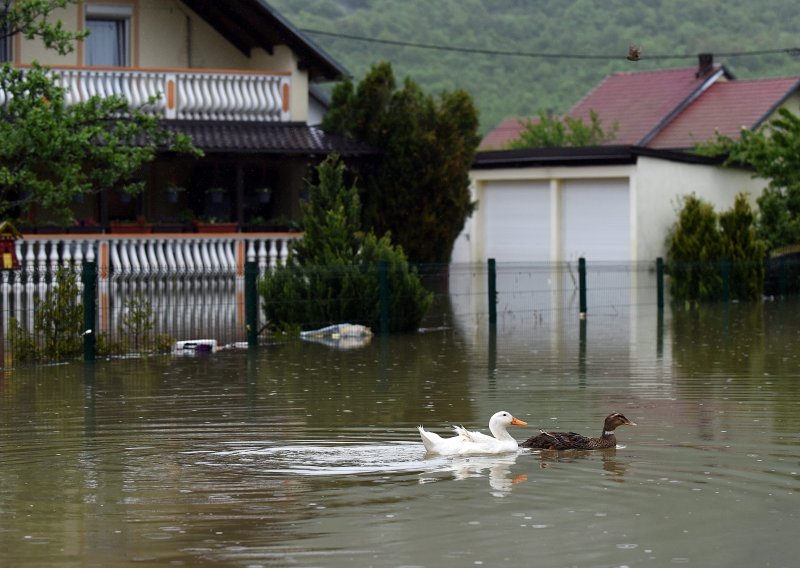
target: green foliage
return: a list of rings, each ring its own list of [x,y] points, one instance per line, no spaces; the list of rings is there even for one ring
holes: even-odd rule
[[[509,148],[516,149],[522,148],[563,147],[574,147],[600,145],[614,140],[618,125],[616,124],[608,131],[603,130],[601,118],[593,111],[590,112],[590,124],[585,124],[582,120],[568,116],[560,117],[550,115],[540,110],[537,120],[528,120],[523,123],[525,128],[518,138],[509,142]]]
[[[767,242],[770,249],[800,243],[800,117],[781,107],[775,117],[755,131],[743,129],[738,139],[718,135],[717,139],[698,148],[699,152],[706,155],[726,155],[726,164],[747,164],[755,170],[756,175],[768,181],[768,185],[758,200],[760,214],[758,222],[760,234]]]
[[[123,305],[123,313],[120,318],[118,332],[116,341],[104,333],[98,334],[96,347],[98,355],[119,355],[133,352],[145,355],[151,353],[170,353],[174,344],[174,338],[166,334],[154,334],[155,320],[151,303],[143,294],[139,293],[127,298]]]
[[[739,194],[729,211],[717,215],[710,204],[692,195],[684,197],[679,216],[667,239],[667,269],[670,276],[670,290],[674,301],[710,301],[722,299],[727,292],[732,299],[751,300],[759,298],[763,290],[765,244],[756,234],[753,213],[744,195]]]
[[[154,322],[151,302],[140,293],[126,299],[125,304],[125,312],[120,322],[120,333],[131,342],[131,347],[138,352],[143,346],[148,346],[151,341],[151,335],[154,328]]]
[[[83,343],[83,306],[79,299],[80,295],[75,271],[68,267],[60,267],[55,273],[53,282],[43,299],[37,299],[34,311],[33,332],[26,332],[19,322],[12,318],[9,327],[9,341],[16,358],[21,361],[62,361],[74,358],[82,353]]]
[[[377,61],[391,61],[398,76],[412,76],[428,93],[462,88],[471,94],[480,111],[481,132],[485,133],[509,116],[533,117],[540,108],[563,114],[609,73],[696,66],[698,52],[739,52],[796,47],[800,16],[795,0],[770,0],[768,5],[750,2],[728,2],[721,11],[717,0],[672,0],[668,2],[632,2],[628,0],[606,0],[597,3],[584,0],[560,0],[541,4],[518,0],[408,0],[401,2],[390,0],[272,0],[268,2],[299,28],[422,44],[438,44],[509,53],[584,54],[594,58],[532,57],[485,53],[446,51],[358,41],[307,32],[313,40],[344,65],[359,81]],[[797,59],[788,51],[744,57],[720,58],[740,79],[797,74]],[[642,46],[642,59],[636,63],[625,60],[630,43]],[[681,58],[657,59],[654,55],[685,55]],[[608,60],[593,57],[608,55]]]
[[[723,285],[717,262],[721,255],[721,241],[717,226],[717,218],[712,206],[693,195],[685,197],[678,221],[670,233],[667,244],[667,270],[671,277],[670,282],[671,294],[674,300],[692,300],[707,301],[719,297]]]
[[[382,153],[380,158],[364,165],[359,172],[363,190],[363,226],[371,229],[378,235],[388,234],[414,262],[449,262],[453,244],[475,206],[470,197],[469,172],[479,140],[477,133],[478,117],[471,99],[464,91],[446,92],[435,98],[424,93],[417,84],[408,78],[398,90],[390,63],[374,66],[357,88],[348,79],[334,90],[331,106],[322,126],[327,130],[365,141]]]
[[[400,247],[393,246],[388,236],[378,238],[373,234],[360,232],[360,202],[356,186],[346,187],[344,183],[345,167],[337,156],[331,156],[317,168],[318,182],[310,185],[310,201],[304,205],[305,232],[302,238],[292,243],[285,265],[271,269],[258,284],[266,316],[271,325],[279,329],[314,328],[336,323],[360,323],[374,328],[380,323],[380,280],[377,263],[386,260],[390,307],[390,327],[392,331],[411,331],[417,328],[432,301],[432,295],[424,289],[415,270],[410,267]]]
[[[25,362],[50,362],[70,360],[79,357],[83,352],[83,321],[84,311],[75,270],[69,267],[60,267],[54,275],[54,279],[43,299],[37,299],[34,311],[33,331],[27,331],[14,317],[9,320],[9,343],[16,359]],[[142,353],[169,353],[175,341],[171,336],[152,333],[154,328],[154,318],[150,302],[139,294],[126,300],[123,307],[125,312],[120,319],[120,339],[114,341],[108,334],[102,333],[97,334],[96,352],[101,355],[118,355],[134,351]]]
[[[51,49],[62,55],[73,52],[75,41],[85,38],[89,32],[74,32],[66,30],[60,21],[50,22],[47,17],[56,9],[62,9],[70,5],[78,4],[80,0],[16,0],[12,2],[4,0],[0,5],[0,40],[18,33],[29,40],[40,39],[47,49]]]
[[[27,70],[15,69],[8,63],[0,66],[0,89],[5,101],[0,107],[0,217],[18,209],[24,212],[36,203],[48,210],[57,222],[67,223],[71,215],[69,206],[74,196],[114,188],[134,193],[142,190],[142,183],[133,181],[134,175],[143,164],[153,159],[159,147],[197,154],[186,136],[172,134],[161,128],[158,119],[128,105],[122,97],[93,97],[84,102],[66,105],[64,89],[55,84],[53,74],[35,64]],[[13,4],[6,16],[0,15],[0,30],[4,22],[12,31],[18,31],[27,37],[41,37],[46,45],[62,53],[71,49],[71,42],[84,35],[65,32],[60,22],[52,23],[47,18],[53,9],[72,2],[57,0],[23,0]]]
[[[743,300],[752,300],[759,299],[763,292],[765,269],[764,261],[767,248],[766,242],[758,236],[755,221],[755,214],[749,205],[744,195],[739,194],[730,210],[720,213],[718,217],[721,233],[721,258],[730,263],[730,291],[731,297]]]

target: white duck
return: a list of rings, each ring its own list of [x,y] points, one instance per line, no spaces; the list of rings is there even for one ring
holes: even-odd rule
[[[434,433],[426,431],[422,426],[418,427],[422,441],[428,453],[433,453],[443,455],[464,455],[495,454],[518,451],[518,442],[506,431],[509,425],[526,426],[527,423],[516,418],[506,411],[499,411],[492,416],[489,422],[489,429],[493,437],[474,431],[469,431],[459,426],[454,426],[456,436],[445,439]]]

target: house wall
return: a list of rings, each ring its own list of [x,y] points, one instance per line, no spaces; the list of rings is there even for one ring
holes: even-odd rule
[[[308,119],[308,74],[298,68],[298,59],[287,46],[276,46],[272,55],[259,47],[246,55],[229,43],[209,24],[178,0],[85,0],[88,4],[132,6],[133,14],[131,20],[131,63],[133,67],[164,69],[202,69],[280,72],[291,74],[290,105],[291,120],[303,122]],[[45,49],[41,41],[17,38],[14,47],[15,63],[28,64],[34,61],[50,66],[83,66],[83,46],[77,43],[75,51],[65,56],[58,55],[55,51]],[[67,29],[83,29],[83,4],[76,4],[53,12],[51,19],[62,21]]]
[[[636,223],[639,228],[636,246],[636,257],[640,259],[652,259],[665,254],[664,242],[668,231],[677,219],[682,197],[692,194],[713,204],[716,210],[720,212],[730,208],[739,193],[746,193],[752,207],[766,185],[765,180],[752,177],[752,172],[745,170],[675,162],[639,156],[636,177]]]
[[[796,115],[800,115],[800,93],[795,93],[786,100],[781,106],[781,108],[785,108],[791,112]],[[777,111],[770,115],[770,116],[767,120],[774,118],[777,114]]]
[[[746,192],[752,205],[765,185],[764,180],[754,179],[749,171],[706,165],[690,164],[640,156],[636,164],[628,166],[608,166],[474,170],[470,173],[472,197],[479,205],[455,243],[452,258],[453,263],[484,262],[491,256],[499,261],[573,261],[576,254],[597,260],[649,261],[665,254],[664,246],[667,233],[677,218],[681,197],[692,193],[712,203],[718,211],[730,208],[738,193]],[[544,187],[549,188],[547,203],[546,220],[539,219],[543,211],[525,214],[523,208],[533,200],[514,196],[510,189],[542,193]],[[550,258],[541,253],[541,243],[524,243],[535,234],[544,239],[534,226],[514,226],[526,217],[531,225],[548,226]],[[503,198],[514,202],[501,204],[494,202],[487,193],[496,189],[503,192]],[[629,246],[618,246],[624,238],[629,238]],[[516,205],[522,212],[515,216]],[[503,231],[498,239],[496,231]]]

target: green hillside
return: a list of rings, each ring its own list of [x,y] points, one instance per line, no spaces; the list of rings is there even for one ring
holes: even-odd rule
[[[359,80],[374,62],[390,60],[398,77],[411,77],[430,92],[462,88],[471,93],[481,112],[481,129],[485,133],[506,116],[529,116],[542,109],[564,112],[610,72],[695,66],[698,52],[715,53],[715,61],[725,63],[738,79],[800,74],[800,56],[784,52],[737,56],[743,52],[783,50],[800,47],[800,8],[795,0],[726,0],[602,0],[316,0],[266,0],[342,64]],[[380,44],[316,34],[310,30],[420,44],[452,46],[489,51],[576,55],[581,57],[537,57],[469,53]],[[630,44],[642,46],[642,59],[634,63],[625,58]]]

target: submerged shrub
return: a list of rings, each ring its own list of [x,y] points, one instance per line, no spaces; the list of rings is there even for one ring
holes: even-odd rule
[[[710,204],[693,195],[685,196],[678,218],[667,238],[667,271],[670,276],[670,291],[674,301],[710,301],[722,299],[726,296],[740,300],[751,300],[761,297],[764,281],[764,256],[767,245],[756,235],[755,216],[744,195],[740,194],[731,209],[718,215]]]
[[[16,318],[9,318],[8,340],[16,360],[23,362],[55,362],[78,358],[82,355],[84,342],[83,329],[84,306],[80,299],[77,275],[73,267],[60,267],[55,273],[52,281],[44,297],[35,301],[32,331],[25,329]],[[140,294],[127,299],[124,304],[125,313],[120,317],[120,337],[114,341],[107,333],[97,333],[96,353],[102,356],[127,354],[132,351],[143,353],[169,353],[175,341],[170,335],[153,334],[155,323],[150,302]]]
[[[71,267],[59,267],[54,275],[54,280],[43,298],[36,300],[34,308],[33,331],[26,331],[18,321],[12,318],[9,328],[9,341],[16,358],[21,361],[61,361],[77,357],[82,353],[83,343],[83,304],[77,299],[80,297],[76,274]]]

